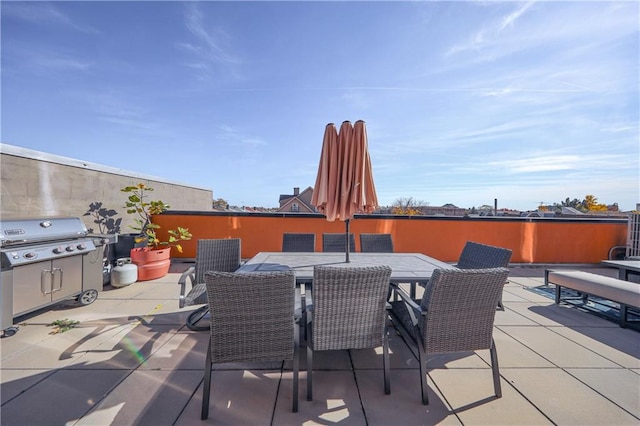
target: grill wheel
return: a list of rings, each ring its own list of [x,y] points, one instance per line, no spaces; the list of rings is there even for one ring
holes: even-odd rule
[[[84,306],[92,303],[97,299],[98,295],[98,291],[94,289],[90,289],[81,293],[78,297],[77,302]]]

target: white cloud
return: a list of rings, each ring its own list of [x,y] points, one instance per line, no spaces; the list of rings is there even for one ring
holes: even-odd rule
[[[186,42],[176,43],[176,47],[180,48],[194,56],[195,62],[188,63],[187,66],[200,71],[200,79],[209,81],[213,81],[214,73],[221,68],[231,75],[235,75],[234,66],[240,63],[239,58],[230,52],[229,49],[224,47],[225,42],[228,43],[229,36],[219,28],[211,29],[205,22],[205,18],[197,2],[189,2],[185,9],[185,24],[188,30],[195,39],[190,42]]]
[[[89,34],[98,34],[99,32],[94,27],[81,23],[75,21],[67,15],[63,13],[50,2],[29,2],[31,1],[21,2],[5,1],[2,5],[2,16],[23,20],[34,24],[49,25],[57,25],[69,28],[81,32]]]

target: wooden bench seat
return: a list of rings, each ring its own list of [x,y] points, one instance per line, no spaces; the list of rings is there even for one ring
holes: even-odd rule
[[[600,297],[620,304],[620,325],[626,328],[628,320],[628,308],[632,307],[640,309],[640,284],[630,282],[611,277],[575,270],[545,270],[545,284],[553,284],[556,286],[555,299],[556,304],[561,302],[561,288],[563,287],[575,290],[583,294],[582,298],[585,303],[590,295]]]

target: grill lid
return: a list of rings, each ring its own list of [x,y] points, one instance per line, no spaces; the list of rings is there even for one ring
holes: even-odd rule
[[[33,244],[59,240],[72,239],[78,238],[86,236],[88,232],[82,220],[78,217],[64,217],[62,218],[18,219],[6,220],[0,221],[0,247],[7,247],[16,245]]]

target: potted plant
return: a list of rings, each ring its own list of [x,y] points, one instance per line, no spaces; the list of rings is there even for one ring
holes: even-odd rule
[[[141,182],[135,186],[128,186],[120,190],[129,194],[125,207],[128,214],[135,215],[134,220],[135,224],[128,226],[139,233],[135,239],[137,243],[146,241],[146,246],[131,249],[131,261],[138,266],[138,280],[143,281],[162,277],[168,273],[170,265],[170,253],[172,246],[182,253],[181,241],[190,240],[192,235],[186,228],[178,227],[174,230],[167,230],[168,239],[164,241],[158,238],[157,231],[161,227],[152,222],[152,216],[160,214],[171,207],[162,201],[147,201],[147,193],[154,190]]]

